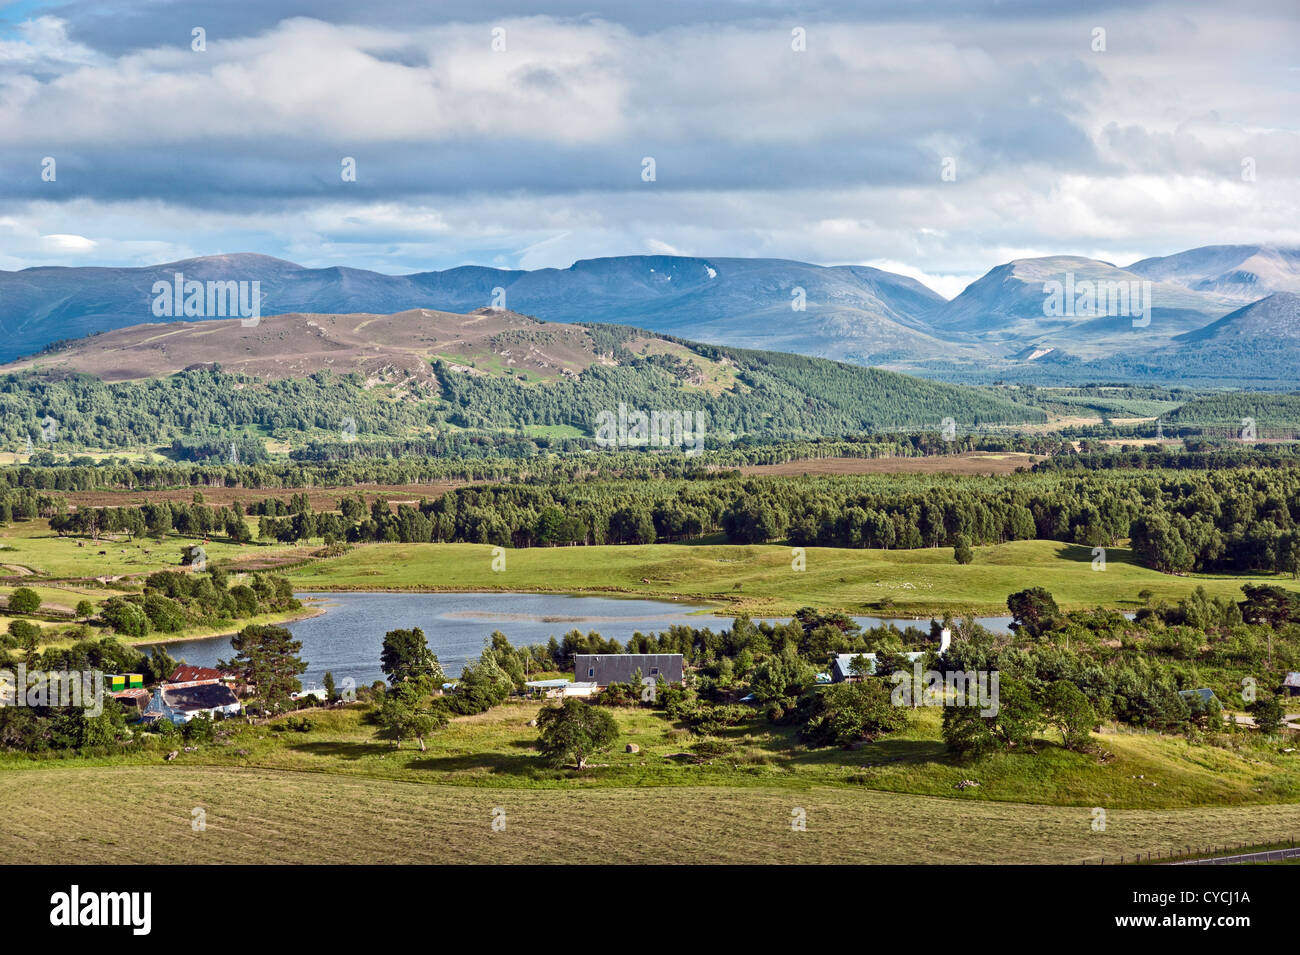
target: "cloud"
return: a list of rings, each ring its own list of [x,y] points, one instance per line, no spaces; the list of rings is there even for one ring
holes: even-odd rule
[[[512,2],[447,5],[447,20],[434,23],[420,4],[322,2],[308,19],[278,0],[205,9],[206,51],[190,49],[194,14],[176,5],[103,7],[66,0],[58,16],[27,20],[0,41],[0,265],[66,261],[138,264],[138,255],[256,250],[316,265],[350,264],[400,272],[468,263],[562,267],[581,257],[670,250],[710,256],[759,255],[833,263],[886,262],[943,293],[1005,259],[1032,250],[1141,256],[1227,241],[1300,243],[1300,139],[1294,107],[1294,55],[1300,28],[1284,4],[1250,3],[1225,11],[1210,3],[1104,5],[1081,15],[1048,3],[878,4],[868,16],[855,4],[826,2],[809,18],[768,3],[666,4],[651,14],[631,4],[603,19],[557,2],[541,17]],[[43,156],[58,159],[57,181],[41,179]],[[58,246],[41,236],[82,236],[87,245]],[[1108,31],[1105,52],[1090,48],[1096,25]],[[792,50],[790,30],[806,30],[807,50]],[[640,177],[645,155],[656,160],[655,182]],[[356,161],[355,182],[340,176],[345,156]],[[1242,179],[1247,157],[1257,177]]]
[[[66,20],[51,16],[41,16],[18,24],[15,30],[18,39],[8,40],[0,39],[0,71],[6,72],[21,69],[29,72],[53,70],[68,66],[94,63],[101,58],[89,47],[68,39]]]
[[[98,245],[95,241],[82,236],[69,234],[42,235],[41,240],[42,247],[54,254],[68,253],[81,254],[93,251]]]

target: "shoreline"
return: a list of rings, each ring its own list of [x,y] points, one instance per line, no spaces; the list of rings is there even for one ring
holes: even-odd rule
[[[520,594],[581,597],[604,597],[609,599],[648,600],[670,603],[684,603],[708,605],[710,609],[689,614],[702,617],[736,616],[742,614],[752,617],[793,617],[793,611],[747,607],[740,601],[730,604],[721,603],[728,597],[717,595],[666,594],[659,592],[603,589],[598,587],[583,589],[555,589],[521,586],[506,588],[488,588],[465,585],[442,587],[434,585],[386,586],[374,585],[361,588],[346,586],[320,585],[302,589],[303,593],[335,594],[350,593],[433,594]],[[914,606],[887,609],[864,607],[859,609],[818,605],[817,609],[843,613],[853,616],[869,616],[895,620],[915,620],[940,619],[949,614],[958,619],[965,616],[988,617],[1010,616],[1005,604],[980,607],[918,609]],[[1104,608],[1124,613],[1138,608],[1115,606]],[[298,584],[299,580],[290,576],[291,583]]]
[[[323,615],[326,611],[323,607],[305,606],[298,611],[294,611],[282,616],[278,615],[258,615],[273,618],[269,619],[250,618],[236,629],[228,630],[223,627],[213,628],[220,632],[152,635],[123,642],[128,646],[141,651],[147,648],[185,642],[235,636],[243,627],[251,624],[272,625],[281,625]]]
[[[703,619],[732,618],[744,615],[754,619],[793,619],[793,611],[732,608],[717,604],[717,598],[696,599],[681,595],[666,596],[653,593],[610,592],[599,590],[579,591],[520,588],[488,589],[466,586],[443,588],[422,586],[402,587],[374,587],[361,589],[342,587],[327,587],[298,591],[303,594],[336,595],[342,594],[445,595],[463,594],[556,596],[577,598],[600,597],[610,599],[645,600],[668,604],[714,604],[706,609],[688,612],[683,615]],[[888,621],[925,624],[932,620],[942,620],[948,613],[958,620],[968,616],[976,618],[1012,618],[1004,606],[994,610],[944,610],[933,612],[906,610],[895,611],[838,609],[849,617],[865,617]],[[1109,608],[1119,613],[1132,614],[1132,610]],[[599,618],[582,617],[584,621],[599,622]]]

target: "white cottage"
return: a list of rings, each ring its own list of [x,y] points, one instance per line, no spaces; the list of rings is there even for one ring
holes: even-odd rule
[[[187,723],[195,717],[205,713],[214,718],[219,714],[228,716],[240,713],[241,705],[233,690],[223,683],[215,682],[176,686],[165,684],[156,689],[143,715],[146,720],[165,718],[178,725]]]

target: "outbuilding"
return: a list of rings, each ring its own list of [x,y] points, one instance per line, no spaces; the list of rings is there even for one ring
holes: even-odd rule
[[[597,691],[597,685],[593,682],[581,682],[561,678],[557,679],[525,681],[526,693],[531,696],[539,695],[545,698],[586,697],[595,695]]]

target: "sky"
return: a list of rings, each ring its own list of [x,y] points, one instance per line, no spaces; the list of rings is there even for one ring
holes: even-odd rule
[[[789,258],[823,264],[867,264],[911,275],[948,297],[997,264],[1019,257],[1073,253],[1120,264],[1209,244],[1300,244],[1300,10],[1295,1],[1064,3],[1030,0],[788,4],[761,0],[602,3],[592,0],[434,2],[230,0],[212,4],[163,0],[0,3],[0,270],[49,265],[145,265],[211,254],[257,251],[314,267],[346,266],[403,274],[473,264],[520,268],[566,267],[578,259],[638,253]]]

